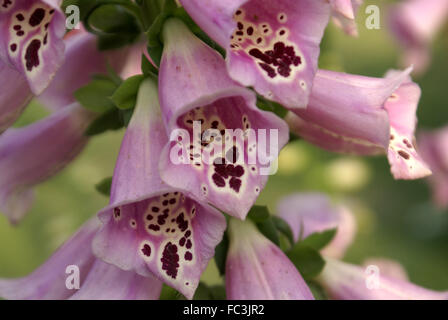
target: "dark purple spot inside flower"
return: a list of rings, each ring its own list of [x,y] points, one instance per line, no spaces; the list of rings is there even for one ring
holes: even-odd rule
[[[269,64],[263,63],[259,63],[260,67],[267,72],[268,76],[272,78],[275,78],[276,74],[275,69],[268,65]]]
[[[220,164],[222,165],[214,165],[215,169],[214,167],[215,172],[223,178],[225,179],[228,178],[227,170],[226,169],[226,165],[224,164]]]
[[[143,248],[141,250],[144,255],[148,257],[150,257],[151,253],[151,248],[148,244],[144,244]]]
[[[22,27],[19,25],[14,25],[13,28],[15,31],[21,30]]]
[[[267,55],[265,54],[257,48],[254,48],[249,51],[249,54],[254,57],[263,61],[268,64],[271,63],[271,58]]]
[[[234,190],[234,191],[239,192],[242,182],[240,179],[233,177],[232,177],[229,182],[230,187]]]
[[[3,0],[2,7],[4,8],[8,8],[8,6],[12,4],[11,0]]]
[[[25,56],[26,64],[26,68],[29,72],[35,67],[39,66],[40,62],[39,59],[38,52],[41,46],[41,41],[36,39],[34,39],[27,48],[26,51]]]
[[[179,256],[177,252],[178,250],[176,245],[171,243],[172,242],[168,242],[166,245],[162,254],[161,263],[162,261],[162,269],[166,271],[167,275],[172,277],[174,280],[177,276],[179,265]]]
[[[10,47],[11,51],[14,52],[17,50],[17,44],[11,44]]]
[[[212,176],[212,178],[216,186],[221,187],[225,187],[226,183],[223,177],[220,175],[216,173],[215,172]]]
[[[250,37],[252,35],[254,31],[253,27],[249,27],[247,30],[247,33]]]
[[[25,32],[21,30],[17,32],[16,35],[20,37],[24,35],[25,33]]]
[[[164,213],[158,216],[157,219],[157,223],[160,225],[164,225],[168,216],[168,212],[165,212],[165,209],[164,212]]]
[[[180,246],[184,246],[186,241],[186,239],[187,238],[183,237],[179,240],[179,244]]]
[[[185,216],[183,212],[182,211],[176,219],[176,222],[180,230],[183,232],[188,228],[188,222],[189,221],[185,220]]]
[[[185,233],[185,237],[188,238],[191,236],[191,231],[189,230]]]
[[[241,177],[244,173],[244,168],[240,165],[237,166],[229,165],[227,167],[227,172],[229,176],[236,177]]]
[[[192,243],[190,239],[188,239],[186,243],[186,247],[187,249],[191,249],[192,245]]]
[[[114,208],[114,216],[115,218],[119,218],[121,214],[121,210],[118,208]]]
[[[301,57],[296,55],[293,46],[287,46],[282,42],[276,42],[274,45],[273,50],[267,50],[263,52],[257,48],[251,49],[249,52],[250,55],[257,59],[263,61],[259,63],[260,67],[265,71],[266,71],[269,77],[274,78],[278,74],[284,77],[289,77],[292,71],[291,66],[299,66],[302,62]]]
[[[411,159],[410,158],[410,155],[404,151],[400,150],[399,149],[398,153],[401,157],[407,160]]]
[[[146,216],[147,221],[148,220],[149,221],[153,219],[153,216],[149,214]]]
[[[152,212],[156,212],[155,213],[159,212],[160,209],[159,208],[154,206],[154,207],[151,208]]]
[[[19,21],[24,21],[25,18],[24,17],[22,14],[17,14],[16,17]]]
[[[413,147],[411,143],[406,139],[403,139],[403,143],[410,149]]]
[[[192,260],[193,256],[191,252],[187,251],[184,256],[185,260],[190,261]]]
[[[45,10],[41,8],[37,8],[32,14],[29,20],[29,25],[32,27],[34,27],[40,24],[44,18],[45,16]]]
[[[155,224],[150,224],[148,227],[148,229],[155,231],[159,231],[160,230],[160,226]]]
[[[43,44],[46,45],[47,43],[48,37],[48,33],[46,33],[43,40]]]

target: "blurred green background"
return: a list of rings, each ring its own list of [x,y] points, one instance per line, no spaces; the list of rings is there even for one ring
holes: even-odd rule
[[[430,203],[430,194],[425,181],[394,181],[389,171],[389,166],[385,157],[365,158],[331,154],[301,141],[295,141],[282,151],[278,173],[270,178],[258,201],[259,204],[267,204],[274,213],[277,201],[290,193],[304,191],[317,191],[329,193],[336,199],[345,201],[351,206],[358,222],[358,234],[345,259],[350,262],[359,263],[369,257],[387,257],[398,261],[406,268],[412,281],[426,287],[439,290],[448,290],[448,212],[437,211]],[[93,186],[112,173],[124,131],[109,133],[93,138],[81,155],[61,173],[36,188],[36,200],[32,209],[20,225],[15,227],[10,226],[5,216],[0,215],[0,277],[16,277],[26,275],[45,261],[57,247],[73,233],[79,226],[107,203],[108,199],[97,192]],[[384,1],[366,1],[360,11],[358,18],[360,37],[356,39],[346,36],[332,25],[327,29],[320,63],[322,67],[370,76],[382,76],[389,68],[397,68],[399,49],[387,30],[383,16],[380,30],[367,30],[364,25],[365,17],[364,9],[367,4],[384,4]],[[448,123],[447,89],[448,79],[448,27],[439,36],[433,47],[433,61],[427,73],[422,77],[415,79],[420,85],[423,93],[418,112],[419,128],[436,128]],[[44,109],[33,103],[18,122],[19,127],[47,115]],[[220,283],[213,261],[204,275],[204,280],[209,283]]]

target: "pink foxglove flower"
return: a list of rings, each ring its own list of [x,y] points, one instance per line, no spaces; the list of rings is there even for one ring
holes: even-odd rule
[[[63,60],[64,50],[64,43],[62,39],[65,31],[65,16],[59,8],[60,1],[50,0],[34,0],[30,1],[8,0],[0,4],[0,63],[0,85],[2,89],[0,93],[0,134],[15,122],[35,93],[39,94],[47,87]]]
[[[28,84],[21,74],[11,67],[0,61],[0,88],[2,88],[0,95],[0,135],[15,122],[32,98],[33,95],[29,88]]]
[[[28,276],[16,279],[0,279],[0,297],[12,300],[35,300],[90,299],[113,300],[136,300],[159,299],[162,283],[154,278],[140,276],[131,271],[124,271],[114,266],[105,263],[94,256],[91,248],[92,240],[100,225],[96,217],[89,221],[70,239],[64,244],[41,266]]]
[[[254,224],[249,220],[243,221],[231,219],[229,223],[229,239],[230,243],[226,263],[226,287],[227,299],[236,300],[314,300],[313,295],[297,269],[294,265],[278,247],[260,233]]]
[[[356,23],[355,18],[358,10],[362,3],[362,0],[329,0],[330,4],[332,8],[332,19],[335,24],[339,27],[347,34],[351,36],[358,36],[358,32]]]
[[[431,132],[425,131],[420,134],[418,140],[422,156],[429,165],[434,174],[428,178],[432,191],[434,203],[441,208],[448,208],[448,127],[445,127]]]
[[[64,53],[64,46],[63,37],[65,33],[65,16],[59,7],[62,1],[58,0],[33,0],[29,1],[10,0],[3,1],[0,7],[0,29],[2,32],[0,39],[0,60],[16,69],[27,81],[33,93],[37,95],[41,93],[48,85],[63,61]]]
[[[238,84],[228,77],[224,61],[220,55],[198,39],[178,20],[170,20],[166,22],[164,33],[165,46],[160,69],[159,88],[162,113],[169,132],[175,129],[181,129],[187,132],[191,139],[184,139],[184,149],[188,154],[185,161],[173,161],[173,149],[178,142],[176,136],[170,145],[166,146],[162,155],[161,168],[161,175],[164,181],[173,186],[187,189],[197,197],[236,217],[244,218],[266,183],[270,167],[277,157],[278,153],[288,140],[288,129],[286,123],[272,113],[260,110],[255,106],[256,98],[254,93]],[[200,125],[200,131],[195,132],[195,123]],[[215,147],[220,147],[221,152],[215,151]],[[228,129],[233,130],[234,136]]]
[[[420,96],[420,89],[418,85],[412,82],[408,76],[410,69],[402,72],[394,71],[389,72],[385,78],[373,78],[323,70],[319,70],[316,76],[309,104],[307,110],[296,110],[295,114],[289,113],[287,120],[292,130],[306,140],[323,148],[330,151],[364,155],[387,154],[393,176],[397,179],[418,179],[432,173],[415,149],[414,138],[414,133],[417,121],[416,116],[417,107]]]
[[[279,1],[231,0],[227,1],[217,0],[181,0],[182,5],[190,15],[207,34],[227,51],[227,65],[230,76],[244,86],[253,86],[258,93],[269,99],[276,101],[289,108],[304,108],[307,104],[317,66],[317,62],[320,50],[319,45],[330,16],[330,4],[325,0],[283,0]]]
[[[319,281],[326,290],[332,299],[347,300],[448,300],[448,292],[439,292],[426,289],[411,283],[399,277],[381,274],[381,269],[375,269],[365,268],[329,258],[327,258],[325,267],[319,277]]]
[[[441,29],[448,18],[448,0],[403,0],[390,9],[388,18],[391,31],[403,48],[402,65],[408,65],[413,64],[415,72],[420,73],[424,72],[428,67],[430,60],[430,46],[432,41],[440,29]]]
[[[277,215],[286,221],[291,228],[295,241],[299,241],[299,235],[303,239],[316,232],[322,232],[331,229],[337,228],[336,234],[330,243],[321,251],[325,256],[337,258],[342,258],[346,251],[353,241],[356,231],[356,222],[351,212],[345,207],[341,205],[332,204],[330,200],[326,195],[318,193],[298,193],[286,197],[281,200],[277,207]]]
[[[161,181],[158,170],[160,150],[169,141],[161,119],[156,85],[150,80],[145,80],[140,87],[135,110],[125,135],[117,161],[112,184],[110,204],[98,213],[103,226],[94,240],[94,252],[99,258],[124,270],[133,270],[144,276],[155,276],[191,299],[199,282],[201,274],[214,254],[214,248],[221,240],[226,225],[224,216],[217,210],[197,200],[185,189],[174,188]]]
[[[162,179],[169,184],[181,188],[187,189],[197,197],[210,203],[229,214],[243,219],[253,204],[266,183],[270,167],[277,157],[280,150],[288,141],[288,128],[285,122],[272,113],[260,110],[256,105],[256,97],[253,92],[240,86],[228,76],[223,58],[191,33],[181,21],[172,19],[166,22],[164,32],[165,45],[160,69],[159,84],[160,99],[163,118],[173,142],[164,149],[160,168]],[[183,160],[173,161],[177,156],[173,151],[178,143],[177,136],[173,135],[175,129],[180,129],[190,137],[182,137]],[[201,127],[195,131],[195,124]]]
[[[86,129],[93,117],[92,113],[76,103],[24,128],[12,128],[6,131],[0,138],[0,195],[0,212],[6,214],[12,223],[17,223],[29,209],[33,201],[33,187],[52,176],[63,168],[82,150],[88,139],[84,134]]]

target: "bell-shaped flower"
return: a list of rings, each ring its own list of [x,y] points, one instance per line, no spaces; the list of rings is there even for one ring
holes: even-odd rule
[[[303,239],[316,232],[321,232],[332,229],[337,229],[335,236],[329,244],[321,250],[321,253],[328,257],[339,258],[343,257],[347,249],[353,241],[356,231],[356,222],[351,212],[345,206],[333,204],[330,199],[326,195],[318,193],[296,193],[288,196],[282,199],[277,206],[277,215],[286,221],[290,227],[295,241],[300,241],[299,236]]]
[[[41,120],[22,128],[10,128],[0,138],[0,211],[8,217],[12,223],[17,223],[29,209],[33,201],[33,186],[49,178],[66,166],[82,150],[88,139],[84,134],[86,129],[93,117],[92,113],[75,103]]]
[[[184,8],[201,28],[214,40],[226,50],[227,67],[231,78],[246,86],[251,86],[259,93],[268,99],[278,102],[286,107],[294,109],[306,107],[311,90],[314,76],[316,72],[321,40],[330,16],[330,5],[327,0],[283,0],[275,1],[261,0],[232,0],[228,1],[216,0],[209,1],[205,4],[200,0],[180,0]]]
[[[309,104],[306,110],[296,110],[294,114],[290,112],[287,116],[287,121],[292,131],[311,143],[330,151],[364,155],[387,154],[393,176],[397,179],[418,179],[432,173],[416,151],[414,143],[414,133],[417,122],[416,117],[416,112],[421,90],[418,85],[412,82],[408,75],[412,72],[410,68],[402,72],[391,71],[383,78],[373,78],[330,71],[320,70],[316,76]]]
[[[12,300],[52,300],[75,299],[122,300],[136,300],[159,299],[162,283],[155,278],[138,276],[135,272],[122,270],[98,259],[93,255],[91,247],[94,236],[98,230],[100,223],[96,217],[89,221],[72,237],[59,248],[45,263],[29,275],[21,278],[13,279],[0,279],[0,297]]]
[[[135,110],[125,135],[117,161],[112,183],[110,204],[98,214],[103,224],[93,243],[94,252],[99,258],[124,270],[133,270],[144,276],[155,276],[191,299],[199,282],[201,274],[214,254],[214,248],[220,242],[226,226],[225,218],[219,211],[199,201],[189,194],[189,190],[174,188],[164,183],[159,176],[158,166],[161,149],[169,141],[161,118],[156,84],[150,79],[146,79],[140,86]]]
[[[0,96],[0,135],[15,122],[27,105],[33,96],[26,81],[19,72],[4,63],[0,59],[0,89],[1,87]]]
[[[402,65],[409,65],[413,64],[415,72],[420,73],[424,72],[428,67],[430,60],[430,46],[433,39],[448,19],[448,1],[444,0],[404,0],[389,9],[388,24],[392,33],[403,48],[402,61]]]
[[[351,36],[358,36],[358,32],[357,27],[355,20],[357,12],[363,1],[361,0],[329,0],[330,4],[332,8],[332,18],[333,22],[347,34]]]
[[[235,219],[231,219],[229,223],[229,248],[226,261],[226,271],[225,278],[227,299],[234,300],[314,300],[313,295],[297,269],[284,253],[274,244],[258,231],[256,227],[250,220],[242,221]]]
[[[27,81],[32,92],[37,95],[41,93],[49,84],[63,61],[64,55],[64,46],[63,37],[65,33],[65,16],[59,7],[62,1],[58,0],[31,0],[27,1],[15,0],[2,1],[0,8],[0,28],[1,32],[0,41],[0,59],[6,64],[11,66],[23,76]]]
[[[163,33],[164,47],[159,76],[159,87],[161,108],[165,124],[170,135],[171,144],[166,146],[162,154],[160,167],[162,179],[171,185],[188,190],[197,197],[234,216],[243,219],[255,201],[265,184],[281,148],[287,143],[289,134],[287,124],[275,114],[257,109],[255,93],[241,86],[228,77],[224,60],[219,54],[193,35],[180,20],[171,19],[166,22]]]
[[[448,208],[448,126],[434,131],[426,131],[421,133],[418,137],[418,141],[423,158],[429,165],[434,174],[428,177],[429,182],[432,192],[434,203],[441,208]]]
[[[448,292],[439,292],[427,289],[416,285],[404,279],[400,276],[395,276],[387,274],[382,274],[380,266],[374,265],[370,265],[366,267],[362,267],[339,261],[327,257],[325,266],[322,272],[319,276],[318,280],[332,299],[345,300],[448,300]]]

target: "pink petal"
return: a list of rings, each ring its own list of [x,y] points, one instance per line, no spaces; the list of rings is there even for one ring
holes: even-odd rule
[[[28,104],[32,97],[32,94],[29,89],[28,85],[23,77],[16,71],[0,61],[0,86],[1,90],[0,95],[0,134],[2,133],[14,123]]]
[[[362,4],[362,0],[329,0],[332,7],[332,19],[335,24],[339,27],[347,34],[353,36],[358,36],[358,32],[355,17],[359,8]]]
[[[85,279],[96,259],[92,253],[91,248],[91,243],[95,234],[98,229],[99,223],[97,219],[93,219],[88,222],[70,239],[65,243],[41,266],[29,275],[22,278],[14,279],[0,279],[0,297],[12,300],[21,299],[31,300],[56,299],[68,299],[76,291],[67,289],[66,284],[67,277],[70,276],[66,272],[68,266],[78,266],[80,273],[80,279],[81,287],[84,283]]]
[[[403,48],[402,64],[407,65],[413,64],[415,68],[415,72],[420,73],[424,72],[428,66],[430,58],[430,44],[437,33],[443,26],[448,16],[448,1],[444,0],[409,0],[398,3],[389,9],[388,23],[391,31]]]
[[[24,215],[32,204],[32,188],[60,171],[81,152],[88,139],[84,134],[84,132],[92,119],[92,114],[78,105],[74,104],[26,127],[8,129],[0,138],[0,187],[0,211],[8,216],[12,223],[17,223]]]
[[[416,112],[421,93],[420,87],[409,79],[402,84],[386,102],[384,106],[389,115],[391,128],[390,135],[390,141],[388,151],[388,157],[391,167],[392,173],[395,179],[418,179],[430,175],[431,171],[428,166],[417,152],[415,144],[415,138],[414,134],[417,123]],[[390,71],[386,77],[394,77],[398,72],[394,71]]]
[[[379,277],[372,276],[372,273],[367,269],[339,261],[330,259],[326,259],[326,264],[324,269],[318,279],[324,287],[331,298],[341,300],[444,300],[448,299],[448,292],[437,292],[420,287],[407,281],[381,274],[381,268],[379,271]],[[375,283],[375,279],[380,280]]]
[[[155,300],[159,299],[163,283],[152,277],[143,277],[132,271],[124,271],[114,266],[97,259],[94,263],[85,280],[82,286],[70,299],[75,300]]]
[[[293,131],[311,142],[325,149],[332,151],[364,154],[379,153],[381,149],[386,150],[389,144],[389,133],[390,127],[388,114],[384,107],[384,103],[408,76],[410,69],[388,78],[373,78],[323,70],[319,70],[316,76],[309,104],[306,110],[296,110],[295,113],[302,121],[292,116],[287,119]]]
[[[64,45],[63,38],[65,31],[65,16],[59,7],[61,1],[47,0],[36,0],[26,1],[10,0],[4,2],[0,9],[0,29],[3,33],[0,43],[0,59],[12,66],[26,78],[32,92],[37,95],[41,93],[49,84],[58,69],[62,63],[64,56]]]
[[[226,287],[227,299],[232,300],[312,300],[314,299],[309,288],[294,265],[279,248],[262,235],[250,221],[240,221],[235,219],[231,219],[229,229],[230,245],[226,262]]]

